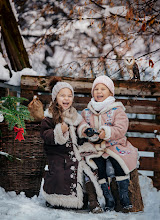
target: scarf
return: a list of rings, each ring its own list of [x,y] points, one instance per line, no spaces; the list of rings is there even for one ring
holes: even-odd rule
[[[78,113],[76,109],[73,107],[72,107],[68,109],[63,112],[62,114],[64,122],[68,123],[67,124],[76,126],[81,122],[82,118]]]
[[[96,112],[99,112],[108,106],[115,102],[115,98],[112,96],[110,96],[107,98],[102,102],[96,102],[94,98],[91,99],[91,104],[93,108]]]
[[[76,127],[74,126],[78,126],[82,120],[82,116],[79,114],[78,114],[77,110],[73,107],[70,108],[64,111],[62,115],[63,117],[64,122],[68,124],[69,126],[69,133],[72,140],[73,145],[73,149],[76,157],[79,162],[81,159],[80,153],[78,151],[77,146],[77,142]]]

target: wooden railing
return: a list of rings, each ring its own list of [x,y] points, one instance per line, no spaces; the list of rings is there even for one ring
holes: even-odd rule
[[[130,81],[118,80],[114,81],[115,87],[115,95],[116,99],[124,104],[126,108],[126,113],[128,113],[129,121],[129,128],[127,133],[128,139],[134,146],[138,148],[139,152],[148,152],[148,156],[140,156],[140,165],[139,170],[148,171],[152,171],[154,176],[149,176],[152,178],[154,186],[160,189],[160,143],[156,135],[160,135],[160,82],[148,82],[142,81],[138,82]],[[22,76],[21,81],[21,96],[26,97],[29,101],[25,103],[27,105],[32,99],[34,95],[38,95],[44,106],[44,110],[47,107],[51,100],[51,96],[48,85],[48,81],[51,80],[49,76],[44,77],[42,76]],[[80,111],[86,107],[88,102],[90,101],[91,95],[90,96],[91,91],[92,83],[94,79],[81,78],[77,78],[61,77],[62,81],[68,82],[73,86],[75,93],[74,105],[76,109]],[[153,157],[150,156],[152,151]]]

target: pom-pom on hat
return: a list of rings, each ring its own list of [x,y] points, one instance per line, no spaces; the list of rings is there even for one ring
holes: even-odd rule
[[[69,83],[63,82],[57,82],[53,88],[52,91],[52,101],[54,102],[56,98],[57,95],[61,89],[66,88],[70,89],[72,93],[74,99],[74,91],[72,87]]]
[[[112,80],[107,76],[105,75],[101,75],[103,76],[98,76],[94,81],[93,83],[91,93],[93,97],[93,92],[96,85],[102,83],[100,84],[105,84],[103,85],[107,86],[107,87],[112,93],[114,97],[114,84]]]

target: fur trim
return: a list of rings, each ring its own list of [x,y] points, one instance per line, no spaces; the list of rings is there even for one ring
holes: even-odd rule
[[[100,124],[101,126],[100,122],[101,124],[101,120],[98,119],[100,119],[100,115],[99,117],[96,115],[94,115],[94,125],[97,130],[99,130],[100,125],[99,127]]]
[[[106,183],[106,179],[104,178],[98,181],[100,185],[101,184]]]
[[[83,119],[81,115],[78,113],[77,114],[77,119],[74,124],[76,126],[77,126],[81,123]]]
[[[61,123],[59,123],[55,126],[54,133],[55,143],[58,144],[62,145],[66,143],[69,138],[69,132],[65,132],[64,135],[61,128]]]
[[[71,139],[72,139],[72,143],[77,145],[77,137],[75,132],[76,128],[74,126],[70,125],[69,127],[69,131]]]
[[[99,151],[98,153],[90,155],[85,157],[86,159],[87,164],[94,170],[98,168],[96,164],[92,159],[93,158],[97,158],[101,156],[102,156],[103,152],[101,152]]]
[[[101,125],[100,130],[103,129],[105,132],[105,136],[104,140],[108,140],[111,136],[111,128],[108,126],[102,126]]]
[[[94,145],[88,142],[85,142],[83,145],[79,146],[79,153],[86,152],[96,152],[96,150],[94,146],[92,146]]]
[[[99,198],[103,197],[103,193],[101,188],[98,182],[97,178],[93,173],[90,168],[85,162],[86,161],[82,161],[83,165],[83,169],[86,175],[89,176],[93,184],[94,184],[97,195]]]
[[[83,204],[83,192],[81,186],[82,184],[83,186],[83,171],[85,172],[87,176],[89,176],[95,187],[96,191],[98,197],[101,198],[103,197],[103,194],[100,186],[97,180],[96,175],[95,177],[89,166],[88,167],[84,161],[80,161],[79,163],[77,177],[77,196],[71,195],[63,195],[51,194],[47,194],[42,188],[42,194],[46,201],[50,203],[51,205],[56,206],[60,206],[70,208],[82,208]]]
[[[43,196],[47,202],[54,206],[60,206],[70,208],[81,208],[83,205],[82,199],[80,203],[79,198],[71,195],[65,195],[51,194],[47,194],[43,189],[42,194]]]
[[[129,174],[130,172],[130,171],[121,157],[119,156],[111,150],[108,148],[107,147],[106,152],[107,154],[115,159],[120,165],[125,173],[125,174]]]
[[[73,114],[75,114],[76,120],[74,122],[69,118],[64,117],[64,122],[65,122],[70,125],[78,126],[81,122],[83,118],[82,117],[73,106],[72,108],[71,106]],[[46,117],[53,118],[52,114],[50,113],[48,107],[44,112],[44,116]]]
[[[116,181],[121,181],[126,179],[130,179],[130,175],[128,174],[129,175],[121,176],[116,176]]]
[[[82,159],[78,150],[76,146],[77,145],[73,145],[73,149],[75,154],[76,159],[79,161],[81,161],[81,159]]]
[[[83,194],[82,187],[81,187],[83,184],[83,165],[82,161],[80,161],[78,166],[77,179],[77,189],[76,187],[77,192],[77,196],[75,195],[65,195],[59,194],[61,195],[55,194],[48,194],[43,190],[42,189],[42,194],[46,201],[50,203],[51,205],[56,206],[60,206],[70,208],[82,208],[83,204]]]
[[[77,148],[77,137],[75,131],[76,128],[74,126],[70,126],[70,131],[69,129],[70,136],[72,140],[74,153],[75,153],[75,156],[78,161],[82,160],[81,159],[80,153]]]
[[[70,125],[78,126],[81,122],[82,121],[82,117],[77,111],[74,107],[71,107],[71,108],[63,112],[63,116],[64,122],[65,122]]]
[[[67,124],[76,126],[79,125],[82,120],[82,116],[81,115],[77,113],[77,117],[75,121],[76,122],[72,122],[72,120],[68,118],[65,118],[64,116],[64,122],[68,123]]]

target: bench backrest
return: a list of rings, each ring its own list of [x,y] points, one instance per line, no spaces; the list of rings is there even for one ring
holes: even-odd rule
[[[147,175],[151,177],[156,188],[160,189],[160,143],[156,135],[160,135],[160,82],[147,82],[143,81],[137,82],[131,81],[117,80],[114,81],[115,87],[115,98],[122,102],[126,108],[126,112],[128,115],[130,123],[129,124],[129,128],[127,133],[128,139],[134,146],[138,148],[139,152],[141,153],[139,170],[144,171],[148,171]],[[51,100],[51,95],[48,87],[48,83],[50,79],[50,76],[38,76],[22,76],[21,81],[21,96],[26,97],[29,101],[27,104],[31,101],[34,95],[37,95],[44,105],[44,109],[47,107]],[[91,98],[91,91],[92,83],[94,79],[80,78],[61,77],[62,81],[68,82],[73,86],[75,93],[74,105],[76,109],[80,111],[84,109],[87,105]]]

